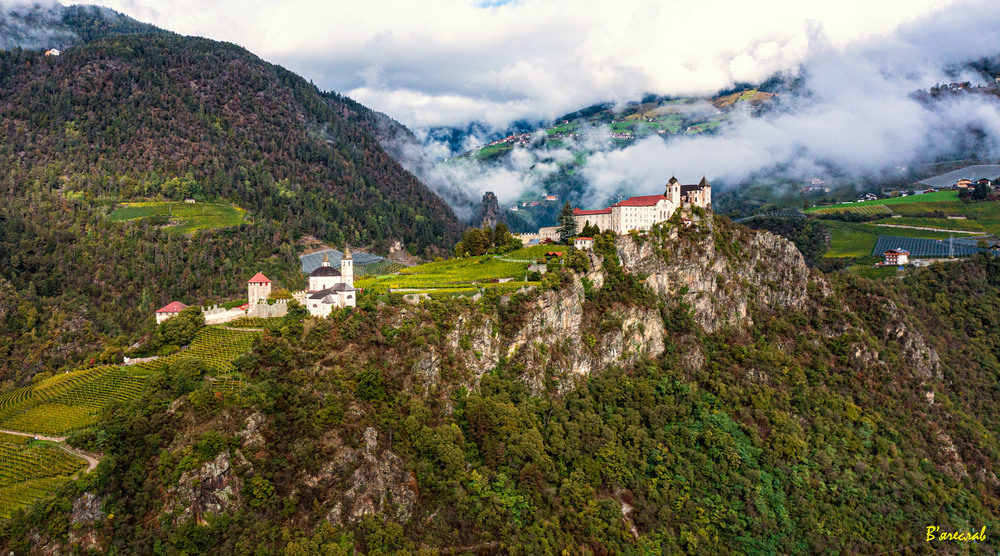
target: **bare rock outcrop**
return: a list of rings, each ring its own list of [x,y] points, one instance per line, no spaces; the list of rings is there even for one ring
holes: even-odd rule
[[[242,482],[234,473],[232,459],[228,450],[224,450],[211,461],[206,462],[196,469],[182,474],[177,485],[169,489],[168,495],[172,503],[167,509],[171,511],[182,510],[174,519],[177,524],[192,518],[199,524],[206,525],[207,521],[203,518],[206,514],[217,515],[236,508],[240,501]],[[237,452],[236,459],[242,459]]]
[[[347,482],[347,488],[335,503],[326,518],[332,525],[358,524],[365,515],[380,514],[398,523],[404,523],[409,520],[418,495],[415,474],[406,470],[401,459],[389,450],[379,451],[378,432],[370,427],[364,431],[365,447],[360,450],[345,448],[333,463],[332,468],[357,465]]]
[[[646,285],[663,298],[679,296],[690,306],[696,323],[710,333],[728,327],[746,328],[752,324],[751,304],[772,309],[799,309],[806,305],[810,281],[825,294],[830,290],[823,280],[812,275],[802,255],[790,241],[766,232],[756,232],[728,226],[723,236],[709,218],[697,224],[699,232],[688,232],[679,238],[676,231],[666,239],[650,236],[620,236],[616,242],[618,255],[625,271],[646,276]],[[725,252],[720,252],[716,245],[726,246]]]

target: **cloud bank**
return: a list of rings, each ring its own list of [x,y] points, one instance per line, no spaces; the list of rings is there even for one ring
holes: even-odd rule
[[[898,26],[950,3],[946,0],[843,0],[832,4],[796,1],[667,3],[656,0],[526,0],[491,6],[477,0],[342,2],[295,0],[277,2],[224,0],[208,3],[197,0],[104,0],[104,5],[174,31],[236,42],[271,61],[280,63],[314,81],[318,86],[346,94],[413,127],[463,124],[474,119],[500,125],[519,119],[549,118],[600,101],[631,99],[648,92],[673,95],[708,94],[737,82],[762,80],[774,72],[796,67],[806,59],[819,29],[834,49],[891,32]]]
[[[622,150],[600,153],[590,158],[584,170],[596,198],[622,189],[650,190],[662,185],[663,177],[675,174],[690,180],[705,175],[711,180],[737,183],[758,172],[776,170],[785,177],[806,179],[817,176],[873,177],[916,162],[928,162],[968,141],[971,129],[980,134],[981,155],[1000,157],[1000,104],[996,96],[964,94],[928,103],[912,94],[942,82],[955,81],[945,70],[949,64],[1000,53],[1000,38],[991,30],[1000,25],[1000,14],[988,2],[965,2],[941,13],[903,25],[892,36],[881,36],[840,49],[818,36],[810,42],[817,46],[803,62],[804,81],[799,95],[782,100],[783,110],[758,118],[746,117],[737,120],[717,135],[675,138],[666,142],[654,137]],[[981,76],[968,73],[956,79],[986,84]]]

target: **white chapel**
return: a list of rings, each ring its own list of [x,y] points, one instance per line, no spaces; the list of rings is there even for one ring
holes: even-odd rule
[[[353,285],[353,260],[349,247],[346,247],[340,263],[340,270],[332,268],[328,255],[324,255],[322,263],[309,276],[309,285],[304,297],[304,302],[311,316],[328,316],[333,308],[356,306],[356,291]]]

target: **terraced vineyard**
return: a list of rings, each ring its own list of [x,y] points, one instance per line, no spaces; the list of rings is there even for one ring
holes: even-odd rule
[[[217,374],[230,373],[233,369],[232,361],[250,349],[259,332],[253,331],[232,330],[219,328],[204,328],[198,334],[184,354],[197,357],[206,363],[210,370]]]
[[[112,402],[126,402],[139,397],[148,379],[165,363],[182,356],[194,356],[205,362],[212,374],[221,375],[211,381],[210,388],[216,392],[237,392],[245,386],[242,378],[232,374],[234,359],[249,349],[259,332],[206,327],[199,332],[188,349],[170,357],[130,366],[103,365],[53,376],[27,387],[0,394],[0,428],[44,435],[63,435],[93,425],[98,414]],[[86,466],[86,461],[50,444],[34,441],[28,437],[0,432],[0,518],[9,518],[13,512],[51,494],[57,487]]]
[[[411,267],[400,270],[398,274],[374,276],[362,278],[356,281],[356,287],[379,293],[383,293],[390,289],[394,290],[413,291],[418,290],[430,293],[447,290],[452,293],[461,291],[473,292],[480,288],[500,287],[506,289],[533,284],[524,282],[529,262],[503,260],[492,255],[461,259],[454,259]],[[505,279],[510,279],[505,283],[498,282]]]
[[[205,327],[200,331],[188,349],[171,357],[130,366],[100,366],[66,373],[48,378],[30,386],[0,394],[0,428],[49,435],[61,435],[90,426],[102,410],[113,402],[127,402],[139,397],[147,381],[163,363],[180,356],[194,356],[204,361],[212,374],[227,374],[233,370],[232,360],[249,350],[259,332]]]
[[[0,438],[0,518],[9,518],[14,511],[21,509],[50,494],[62,483],[87,465],[84,460],[56,447],[40,442],[35,442],[26,437],[4,434]]]

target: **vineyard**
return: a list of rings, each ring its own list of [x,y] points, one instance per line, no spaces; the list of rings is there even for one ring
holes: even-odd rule
[[[878,256],[890,249],[903,249],[909,251],[912,257],[947,257],[951,254],[955,256],[968,256],[984,250],[968,243],[951,242],[944,240],[936,240],[905,237],[880,236],[872,254]]]
[[[33,502],[50,494],[69,477],[85,467],[85,461],[58,448],[42,442],[33,441],[27,437],[5,434],[0,434],[0,518],[9,518],[14,511],[25,508]]]
[[[193,356],[203,361],[212,374],[229,374],[233,369],[232,361],[241,354],[249,350],[259,332],[206,327],[199,332],[188,349],[171,357],[129,366],[105,365],[66,373],[48,378],[30,386],[10,391],[0,395],[0,428],[49,435],[62,435],[92,425],[99,413],[112,402],[127,402],[139,397],[147,380],[166,362],[180,356]]]
[[[817,209],[810,212],[813,214],[825,214],[848,213],[869,215],[892,214],[893,210],[889,207],[883,204],[861,205],[863,204],[844,204],[831,207]]]
[[[222,393],[236,393],[244,387],[243,381],[232,373],[234,359],[249,350],[259,332],[206,327],[200,330],[187,349],[170,357],[128,366],[104,365],[65,373],[44,379],[30,386],[13,390],[0,395],[0,428],[44,435],[63,435],[93,425],[99,413],[114,402],[128,402],[139,397],[148,379],[161,367],[175,358],[193,356],[203,361],[214,376],[209,379],[209,390]],[[21,509],[50,494],[61,484],[86,465],[85,461],[59,448],[18,435],[0,433],[0,518],[9,518],[14,511]]]
[[[421,291],[442,293],[473,292],[481,288],[501,287],[505,290],[533,284],[524,282],[527,272],[528,262],[503,260],[491,255],[447,260],[402,269],[396,274],[365,277],[356,281],[357,287],[382,294],[388,290]],[[504,284],[499,281],[507,280]]]

